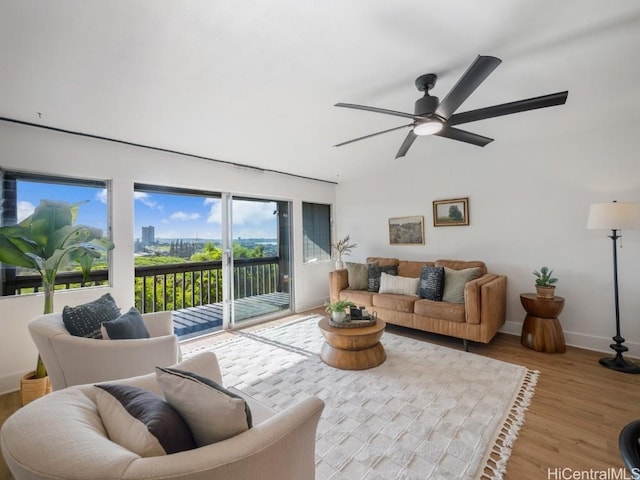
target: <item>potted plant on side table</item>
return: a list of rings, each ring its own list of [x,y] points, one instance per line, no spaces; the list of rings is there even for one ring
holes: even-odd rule
[[[102,230],[84,225],[74,225],[80,205],[85,202],[71,204],[64,202],[42,200],[31,215],[16,225],[0,227],[0,262],[19,267],[34,269],[41,275],[44,294],[44,314],[51,313],[55,310],[53,302],[57,274],[59,269],[73,263],[79,264],[86,282],[95,260],[101,257],[102,252],[113,249],[114,245],[110,239],[103,237]],[[21,381],[21,397],[23,405],[51,390],[46,370],[39,355],[36,370],[25,375]]]
[[[554,297],[555,293],[556,284],[559,279],[552,277],[553,270],[550,270],[548,267],[544,266],[538,271],[534,271],[533,273],[536,278],[535,283],[536,291],[538,298],[545,298],[549,299]]]

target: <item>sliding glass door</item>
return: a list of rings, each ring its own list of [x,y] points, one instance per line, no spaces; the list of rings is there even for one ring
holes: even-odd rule
[[[290,202],[282,201],[234,196],[228,195],[225,200],[227,218],[224,224],[229,225],[224,243],[225,253],[225,261],[228,265],[226,280],[227,289],[229,328],[268,318],[290,310],[292,302],[291,294],[290,255]]]
[[[289,202],[257,198],[235,197],[231,194],[189,190],[140,184],[135,186],[135,200],[136,246],[135,289],[136,307],[143,312],[173,310],[175,332],[184,338],[266,319],[291,309],[290,244]]]

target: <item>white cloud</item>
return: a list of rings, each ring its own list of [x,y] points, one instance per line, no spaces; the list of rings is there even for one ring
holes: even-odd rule
[[[107,193],[107,189],[103,189],[99,191],[98,191],[95,196],[96,199],[103,204],[106,204],[107,202],[108,197]]]
[[[276,206],[275,202],[260,202],[250,201],[234,200],[232,217],[234,226],[243,225],[250,225],[261,224],[268,221],[274,222],[274,211],[276,210]]]
[[[189,221],[196,220],[200,218],[200,214],[196,212],[192,213],[182,212],[184,211],[179,211],[170,215],[169,219],[171,220],[184,221]]]
[[[32,214],[36,206],[30,202],[26,201],[19,201],[17,206],[17,210],[18,222],[20,222]]]
[[[277,208],[275,202],[263,202],[239,200],[234,200],[232,210],[233,222],[234,226],[249,225],[261,225],[265,223],[274,223],[274,212]],[[221,201],[217,199],[207,199],[204,205],[210,205],[209,215],[207,219],[208,223],[220,224],[222,215]]]
[[[151,199],[151,198],[148,193],[144,192],[134,192],[134,200],[140,201],[142,203],[150,208],[155,208],[157,207],[157,203]]]

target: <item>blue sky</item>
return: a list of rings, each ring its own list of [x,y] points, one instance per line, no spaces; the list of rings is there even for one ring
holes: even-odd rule
[[[188,238],[221,239],[221,199],[181,195],[135,192],[135,222],[134,237],[140,239],[142,226],[155,226],[155,238]],[[18,181],[18,199],[19,221],[31,214],[41,199],[62,200],[73,203],[89,200],[80,206],[77,223],[98,227],[106,231],[107,206],[106,189]],[[273,214],[277,207],[275,202],[259,202],[240,200],[233,200],[233,238],[277,238],[277,216]]]

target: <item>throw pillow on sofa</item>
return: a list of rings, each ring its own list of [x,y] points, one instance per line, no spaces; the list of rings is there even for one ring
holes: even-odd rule
[[[348,272],[348,288],[355,290],[366,290],[368,287],[368,269],[366,264],[362,263],[345,262],[345,266]]]
[[[170,368],[156,367],[156,378],[167,400],[182,416],[189,426],[199,447],[225,440],[252,428],[252,416],[248,405],[243,398],[226,389],[214,381],[191,372]]]
[[[150,336],[140,313],[134,306],[129,311],[115,319],[111,321],[102,323],[101,327],[101,331],[103,339],[134,339],[149,338]]]
[[[482,269],[478,267],[469,268],[460,270],[456,270],[444,267],[445,278],[444,283],[444,289],[442,301],[452,303],[464,303],[464,290],[466,283],[482,276]]]
[[[97,299],[91,302],[73,307],[67,306],[63,307],[62,317],[64,325],[71,335],[76,336],[90,338],[102,338],[101,331],[101,323],[113,320],[120,316],[120,310],[117,305],[111,294],[107,293]]]
[[[379,293],[386,293],[416,296],[419,279],[415,278],[392,275],[382,272],[380,279],[380,284]]]
[[[417,295],[421,298],[436,301],[442,301],[445,282],[445,272],[443,267],[437,267],[425,265],[422,270],[419,280],[417,291]]]
[[[368,275],[368,282],[367,289],[369,292],[373,292],[377,293],[380,288],[380,279],[382,272],[386,273],[390,275],[397,275],[397,265],[390,265],[380,266],[374,263],[367,263]]]
[[[100,416],[110,439],[127,449],[143,457],[151,457],[175,453],[196,448],[195,441],[187,423],[175,409],[155,393],[134,386],[119,384],[97,384],[96,402]]]

